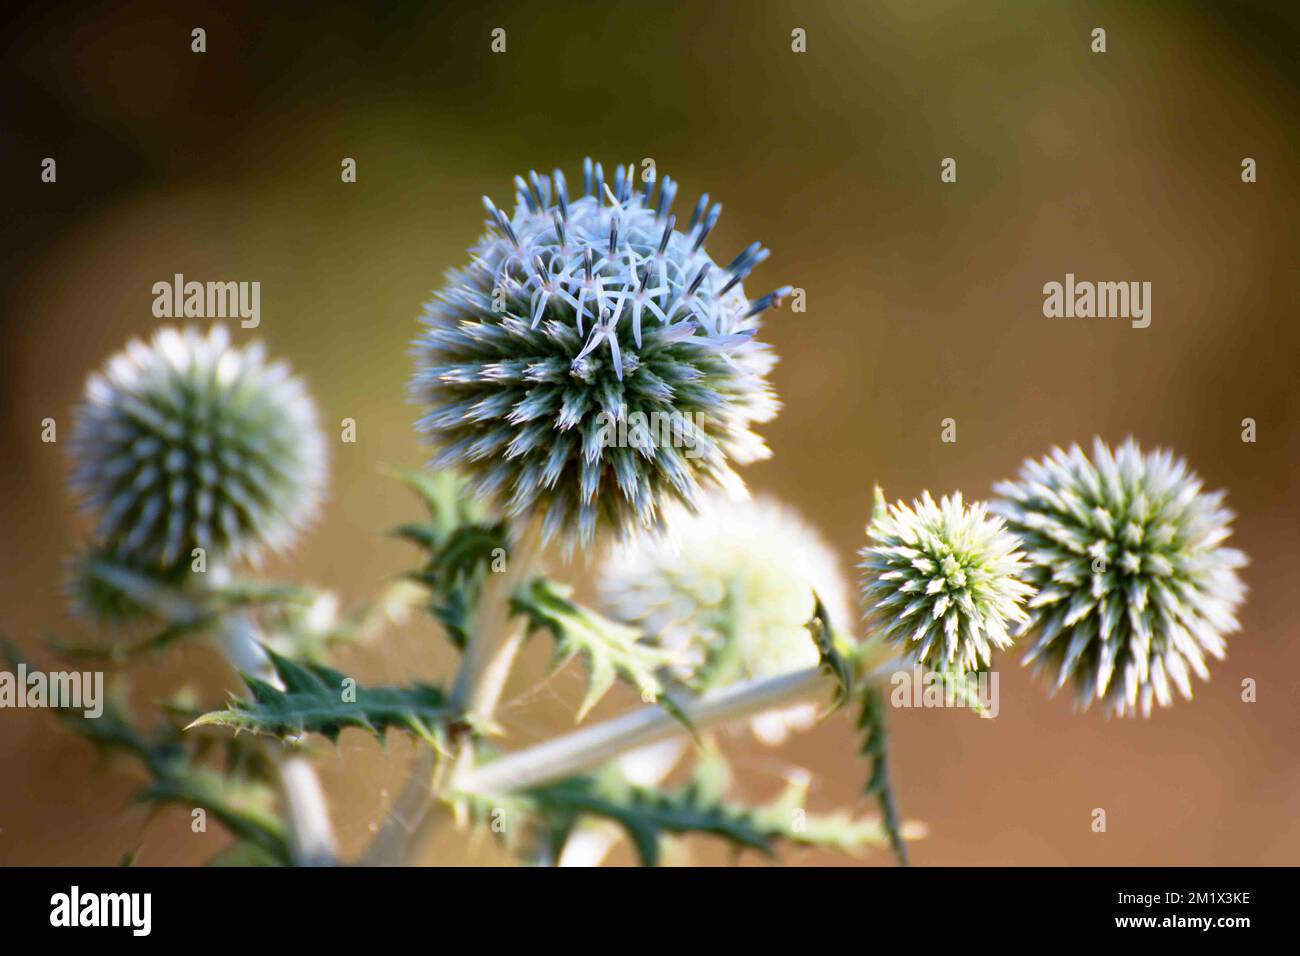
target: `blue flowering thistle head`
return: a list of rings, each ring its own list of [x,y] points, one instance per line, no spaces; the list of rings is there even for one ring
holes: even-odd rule
[[[497,501],[508,515],[541,519],[544,538],[586,544],[605,531],[621,539],[637,528],[660,526],[664,509],[677,502],[692,506],[712,487],[742,488],[733,468],[770,454],[752,427],[772,418],[779,407],[768,378],[776,357],[757,337],[763,311],[780,304],[785,288],[750,302],[741,283],[769,253],[756,242],[720,268],[704,248],[721,210],[704,195],[682,229],[671,210],[678,185],[667,176],[638,188],[633,167],[618,168],[612,182],[588,159],[580,195],[570,196],[564,175],[517,177],[516,209],[509,215],[485,198],[488,231],[471,251],[470,265],[452,272],[424,315],[411,394],[429,410],[417,425],[437,449],[433,467],[454,467],[466,475],[478,495]],[[639,420],[662,440],[622,441],[619,423]]]
[[[1131,438],[1115,452],[1096,438],[1091,459],[1076,445],[1067,452],[1055,447],[1042,461],[1026,460],[1017,480],[997,484],[995,508],[1023,541],[1030,565],[1025,578],[1038,588],[1024,629],[1037,635],[1026,660],[1053,675],[1057,689],[1070,683],[1081,708],[1096,701],[1114,715],[1150,714],[1154,702],[1169,706],[1174,688],[1190,700],[1192,672],[1208,680],[1206,657],[1224,658],[1226,635],[1240,629],[1235,613],[1247,590],[1236,572],[1248,562],[1244,554],[1222,544],[1231,534],[1232,513],[1223,506],[1224,492],[1203,493],[1201,480],[1170,452],[1161,449],[1145,455]]]
[[[808,627],[819,598],[833,627],[848,627],[850,602],[837,557],[821,536],[794,511],[769,498],[735,501],[717,493],[707,497],[696,514],[673,515],[664,534],[642,534],[615,550],[602,566],[599,584],[602,605],[610,616],[638,629],[650,643],[671,652],[671,678],[700,694],[743,680],[766,678],[817,665],[821,657]],[[779,743],[790,729],[805,729],[816,720],[816,707],[799,705],[758,715],[750,725],[756,737],[766,743]]]
[[[861,584],[865,607],[885,641],[918,665],[937,671],[970,673],[990,666],[993,651],[1011,646],[1010,626],[1028,619],[1023,605],[1032,590],[1020,577],[1026,566],[1017,538],[981,502],[966,507],[959,493],[936,502],[927,492],[910,506],[900,501],[888,508],[878,487],[874,514],[868,526],[869,544],[860,551]]]
[[[147,343],[135,339],[88,380],[76,417],[71,486],[97,519],[95,549],[141,569],[169,574],[188,566],[194,548],[204,548],[208,561],[256,560],[263,550],[285,548],[317,511],[327,474],[327,452],[314,405],[302,384],[283,362],[268,362],[261,343],[234,348],[224,327],[216,324],[208,330],[163,328]]]

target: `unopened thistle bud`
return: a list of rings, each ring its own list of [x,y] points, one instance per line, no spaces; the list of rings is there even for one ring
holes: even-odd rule
[[[208,330],[163,328],[147,344],[135,339],[88,380],[72,443],[72,488],[97,518],[95,547],[144,570],[171,573],[190,562],[194,549],[204,549],[208,561],[255,559],[264,549],[283,549],[316,513],[326,480],[327,454],[314,406],[303,385],[283,362],[268,363],[261,343],[234,348],[223,325]]]
[[[1036,636],[1026,659],[1050,674],[1057,688],[1071,684],[1080,707],[1097,700],[1108,712],[1123,716],[1171,704],[1175,687],[1186,699],[1192,698],[1192,673],[1208,680],[1206,657],[1224,658],[1227,635],[1240,629],[1235,613],[1247,590],[1236,572],[1248,562],[1244,554],[1222,544],[1231,534],[1232,513],[1223,506],[1224,492],[1203,493],[1201,480],[1168,450],[1144,453],[1130,438],[1115,453],[1096,438],[1091,459],[1077,446],[1053,449],[1045,459],[1025,461],[1018,480],[996,485],[1000,500],[993,505],[1023,541],[1030,565],[1025,578],[1039,589],[1023,629]]]
[[[871,543],[860,552],[864,605],[886,641],[921,666],[944,671],[972,672],[990,666],[993,651],[1010,646],[1009,625],[1027,619],[1022,605],[1032,590],[1018,578],[1025,568],[1016,537],[1008,532],[1000,519],[988,516],[986,504],[964,505],[960,493],[936,503],[928,492],[910,507],[901,501],[887,508],[878,488],[875,513],[867,529]]]

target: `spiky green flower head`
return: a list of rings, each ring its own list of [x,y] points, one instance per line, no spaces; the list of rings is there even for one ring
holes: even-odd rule
[[[424,315],[411,393],[428,411],[417,426],[437,449],[433,467],[454,467],[468,476],[476,493],[499,502],[509,516],[539,517],[545,538],[584,545],[606,531],[623,540],[636,528],[661,526],[664,509],[676,503],[695,505],[710,488],[742,488],[733,468],[770,454],[752,427],[772,418],[779,407],[768,379],[776,356],[757,336],[763,311],[780,304],[785,288],[750,302],[741,283],[769,253],[756,242],[719,268],[704,247],[721,211],[703,195],[683,230],[671,210],[678,185],[667,176],[636,189],[634,167],[618,168],[611,185],[588,159],[581,196],[570,196],[564,175],[517,177],[516,207],[509,215],[485,198],[488,232],[471,251],[471,265],[453,272]]]
[[[262,344],[234,347],[224,326],[214,325],[208,330],[163,328],[147,343],[135,339],[88,380],[76,418],[71,486],[97,520],[95,549],[140,569],[170,575],[188,567],[195,548],[204,548],[207,563],[257,559],[263,551],[284,549],[316,513],[327,476],[327,452],[314,405],[301,382],[283,362],[268,362]]]
[[[844,628],[850,622],[847,591],[836,557],[819,535],[792,510],[768,498],[736,501],[716,493],[707,498],[697,514],[673,515],[666,533],[640,535],[614,552],[602,571],[598,586],[603,606],[610,615],[640,630],[649,640],[673,653],[672,677],[698,694],[742,680],[765,678],[817,665],[821,657],[808,627],[819,596],[833,627]],[[779,743],[791,729],[806,729],[816,717],[815,706],[804,705],[759,715],[750,725],[756,736],[765,743]]]
[[[887,508],[881,491],[877,487],[875,511],[867,529],[870,543],[859,552],[863,602],[885,640],[916,664],[936,671],[968,673],[990,667],[994,651],[1011,646],[1010,625],[1026,620],[1024,603],[1032,591],[1020,577],[1026,566],[1017,538],[1007,531],[1001,519],[989,515],[986,503],[964,504],[960,492],[936,503],[928,492],[910,506],[900,501]]]
[[[1080,707],[1096,701],[1114,715],[1150,714],[1153,702],[1170,705],[1174,686],[1187,699],[1192,698],[1191,672],[1207,680],[1206,656],[1224,658],[1226,635],[1240,629],[1235,613],[1247,590],[1236,572],[1248,562],[1242,552],[1222,546],[1231,533],[1232,513],[1223,506],[1225,493],[1203,493],[1201,480],[1168,450],[1144,453],[1131,438],[1114,453],[1098,437],[1090,459],[1076,444],[1067,452],[1055,447],[1042,461],[1026,460],[1017,480],[998,484],[995,508],[1022,539],[1030,564],[1026,578],[1040,590],[1030,604],[1030,618],[1022,629],[1037,634],[1026,660],[1053,674],[1057,689],[1071,682]]]

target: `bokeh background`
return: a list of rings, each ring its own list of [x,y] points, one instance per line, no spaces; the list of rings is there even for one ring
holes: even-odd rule
[[[513,173],[562,166],[574,177],[586,152],[610,165],[649,158],[682,183],[682,207],[706,190],[726,206],[710,245],[724,261],[756,237],[775,250],[750,283],[751,296],[787,282],[807,290],[807,313],[771,316],[784,412],[766,431],[775,457],[746,471],[751,486],[788,499],[828,536],[850,573],[874,481],[895,498],[960,490],[973,499],[1053,444],[1128,436],[1179,450],[1239,513],[1235,542],[1252,556],[1242,630],[1195,699],[1141,722],[1075,713],[1006,656],[998,719],[984,722],[963,711],[893,711],[893,770],[903,813],[931,827],[912,855],[921,864],[1294,864],[1300,861],[1300,641],[1296,640],[1297,451],[1297,8],[1292,2],[1191,4],[882,2],[338,4],[170,3],[52,4],[4,13],[0,375],[0,631],[50,667],[44,641],[88,636],[63,608],[62,565],[87,530],[64,492],[70,416],[85,376],[130,337],[152,331],[151,284],[173,276],[262,282],[262,336],[309,379],[327,422],[356,418],[359,442],[335,447],[328,516],[274,572],[336,589],[347,602],[361,602],[413,563],[414,553],[382,532],[413,514],[414,501],[380,469],[422,462],[404,392],[419,307],[481,229],[480,194],[509,202]],[[150,817],[129,802],[137,781],[37,711],[0,711],[0,863],[111,864],[138,847],[140,863],[197,863],[223,844],[218,830],[195,836],[183,810]],[[404,778],[410,748],[349,733],[320,759],[346,852],[358,852]],[[775,789],[791,763],[815,770],[814,809],[852,804],[864,779],[848,720],[836,716],[778,751],[733,747],[743,789],[758,797]],[[1044,319],[1041,287],[1069,271],[1084,279],[1152,281],[1153,324],[1143,331],[1118,321]],[[347,652],[341,664],[365,680],[440,679],[454,662],[430,621],[417,619],[379,644]],[[581,677],[568,672],[536,687],[547,649],[538,640],[511,686],[507,721],[521,743],[566,727]],[[187,680],[215,699],[237,684],[216,655],[196,644],[131,668],[135,697],[143,704]],[[425,862],[500,862],[499,852],[447,834],[430,847]],[[58,159],[58,184],[39,183],[43,157]],[[61,443],[40,442],[42,418],[57,419]],[[358,183],[340,183],[341,158],[357,158]],[[790,863],[840,863],[840,857],[793,852]],[[1108,833],[1090,832],[1091,808],[1108,810]],[[958,182],[940,183],[942,158],[957,158]],[[1090,53],[1090,30],[1107,29],[1108,52]],[[493,28],[507,29],[507,53],[488,52]],[[193,27],[207,29],[207,53],[189,52]],[[1259,182],[1241,183],[1242,158],[1257,160]],[[1240,701],[1244,677],[1258,680],[1258,703]],[[957,443],[940,442],[940,421],[957,420]],[[807,54],[790,51],[793,28],[807,30]],[[1258,442],[1240,440],[1245,417],[1258,422]],[[702,842],[697,860],[726,859]]]

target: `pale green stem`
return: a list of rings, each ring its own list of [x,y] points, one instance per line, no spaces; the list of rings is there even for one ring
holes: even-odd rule
[[[523,622],[512,622],[510,598],[536,570],[541,543],[540,526],[534,521],[525,525],[517,540],[512,543],[505,571],[487,575],[477,610],[474,633],[464,650],[461,663],[453,684],[451,702],[454,710],[482,723],[491,722],[524,635]]]
[[[453,711],[464,714],[479,727],[490,726],[525,633],[523,620],[513,619],[510,607],[511,596],[537,571],[541,548],[540,524],[531,520],[512,543],[505,571],[488,574],[477,607],[474,632],[463,651],[461,664],[454,679],[451,700]],[[381,828],[361,860],[365,865],[409,865],[431,836],[443,816],[432,812],[443,789],[443,777],[452,779],[473,768],[473,745],[465,740],[454,755],[451,769],[439,779],[434,778],[439,756],[429,748],[417,756],[409,778]]]
[[[437,787],[433,776],[438,767],[438,753],[422,742],[417,742],[419,749],[406,783],[391,807],[383,824],[360,861],[361,865],[372,866],[404,865],[410,862],[416,851],[417,832],[427,828],[431,809],[437,797]]]
[[[565,734],[538,745],[508,755],[454,779],[455,789],[482,795],[503,794],[534,787],[599,766],[632,750],[689,732],[681,721],[659,706],[650,705],[603,722]],[[829,698],[836,686],[835,679],[819,666],[773,677],[739,683],[699,698],[674,698],[698,733],[758,713],[821,698]],[[894,671],[900,662],[892,661],[863,678],[871,681]]]
[[[337,847],[323,791],[314,769],[307,758],[277,750],[273,753],[289,834],[291,851],[296,864],[312,866],[332,865],[337,859]],[[217,627],[215,637],[226,658],[239,673],[254,676],[281,689],[283,685],[263,647],[259,626],[249,611],[225,613]],[[214,583],[228,581],[226,569],[215,568],[209,572]]]
[[[622,828],[611,821],[602,819],[582,820],[564,843],[555,865],[562,867],[598,867],[624,836]],[[686,740],[673,739],[627,752],[616,763],[629,781],[640,786],[653,787],[660,785],[676,766],[686,749]]]

